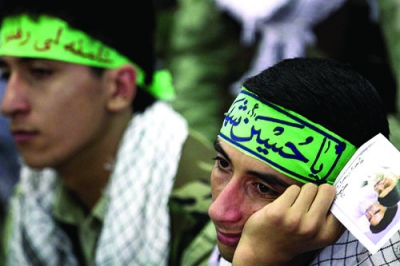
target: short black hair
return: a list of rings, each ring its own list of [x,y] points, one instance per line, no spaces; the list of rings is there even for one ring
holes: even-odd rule
[[[396,184],[391,191],[389,191],[385,197],[378,197],[378,202],[382,205],[386,207],[389,207],[397,204],[400,200],[400,183],[397,179],[395,180]]]
[[[392,222],[396,214],[398,209],[398,205],[397,204],[393,206],[387,208],[385,213],[382,219],[376,226],[370,225],[370,229],[372,233],[376,234],[386,229],[388,225]]]
[[[378,93],[371,83],[348,64],[325,58],[294,58],[284,60],[254,76],[249,78],[242,85],[265,100],[293,111],[324,127],[342,137],[357,147],[362,145],[377,134],[381,133],[388,138],[390,132],[384,104]]]
[[[34,19],[41,15],[45,15],[55,17],[65,21],[72,27],[81,30],[92,37],[113,48],[139,66],[143,69],[146,75],[146,83],[150,85],[155,67],[155,43],[154,39],[155,29],[155,9],[151,0],[141,0],[133,2],[131,7],[126,1],[116,0],[109,2],[71,0],[67,1],[43,0],[0,0],[0,23],[5,17],[23,14],[28,14]],[[152,103],[155,99],[143,90],[138,90],[138,93],[133,104],[135,111],[139,111]]]

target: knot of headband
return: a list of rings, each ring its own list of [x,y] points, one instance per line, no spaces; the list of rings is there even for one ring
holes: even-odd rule
[[[92,38],[83,32],[72,28],[64,21],[57,18],[42,15],[36,21],[27,15],[18,15],[20,16],[7,17],[3,20],[0,32],[0,55],[4,55],[57,60],[66,62],[86,65],[90,66],[110,69],[119,67],[125,64],[129,64],[133,66],[137,73],[137,84],[146,89],[158,99],[169,100],[175,97],[171,75],[167,70],[163,69],[155,72],[153,78],[153,82],[148,87],[145,83],[145,72],[137,65],[124,56],[120,54],[114,49],[105,45],[101,42]]]
[[[310,183],[321,184],[326,183],[333,184],[342,169],[356,151],[356,147],[336,134],[296,113],[261,99],[243,86],[241,91],[226,114],[219,135],[224,140],[248,155],[264,162],[280,172],[303,183]]]

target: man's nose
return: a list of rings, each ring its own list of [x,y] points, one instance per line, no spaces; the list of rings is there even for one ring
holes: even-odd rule
[[[223,188],[219,194],[212,203],[209,208],[209,215],[211,219],[217,222],[231,222],[231,223],[240,221],[242,218],[242,210],[244,203],[244,196],[240,189],[240,185],[233,177],[228,184]]]
[[[29,105],[26,92],[26,84],[21,80],[17,74],[12,74],[5,85],[5,89],[3,97],[1,104],[1,113],[6,116],[11,117],[17,114],[25,113],[29,111]]]

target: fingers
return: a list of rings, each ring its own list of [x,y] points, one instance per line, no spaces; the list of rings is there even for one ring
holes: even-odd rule
[[[330,213],[330,208],[336,196],[336,190],[332,185],[326,184],[318,186],[311,183],[307,183],[300,188],[299,186],[293,185],[286,189],[286,191],[272,203],[268,207],[271,211],[272,209],[281,213],[284,211],[291,212],[294,218],[299,219],[306,214],[312,220],[324,222],[327,217]]]
[[[255,253],[259,252],[261,258],[267,258],[269,253],[271,258],[292,258],[297,255],[306,252],[319,249],[333,243],[340,237],[343,232],[344,228],[338,220],[330,212],[330,207],[335,197],[336,192],[334,187],[330,185],[324,185],[318,186],[311,184],[306,184],[301,187],[294,185],[290,186],[283,194],[274,201],[253,214],[247,221],[243,230],[239,246],[248,246],[252,249],[246,250],[253,258]],[[237,248],[235,254],[235,258],[240,253]],[[267,251],[262,247],[268,247]]]
[[[309,182],[301,187],[301,190],[296,200],[293,204],[292,207],[300,212],[304,213],[309,212],[311,206],[313,206],[316,197],[318,192],[318,186]]]
[[[340,226],[335,217],[330,214],[330,208],[335,198],[336,192],[335,188],[331,185],[325,184],[318,186],[312,183],[308,183],[300,187],[294,185],[290,187],[277,199],[272,203],[275,211],[279,211],[282,216],[285,209],[286,213],[286,219],[289,224],[300,226],[306,231],[315,231],[319,228],[325,226],[334,226],[333,230]]]
[[[322,218],[327,216],[329,212],[331,206],[334,200],[336,195],[336,191],[334,187],[331,185],[327,184],[323,184],[318,187],[318,190],[312,205],[310,207],[309,214],[314,215],[319,218]]]
[[[279,197],[275,200],[273,204],[278,205],[282,208],[287,208],[292,207],[292,208],[302,212],[308,212],[313,215],[318,215],[318,217],[326,216],[328,213],[333,202],[335,198],[336,192],[335,188],[331,185],[325,184],[318,186],[311,183],[307,183],[300,188],[299,186],[293,185],[286,189],[286,191]]]
[[[309,183],[300,187],[296,185],[293,185],[287,188],[283,194],[279,197],[272,203],[268,205],[270,212],[272,209],[282,214],[284,210],[290,212],[294,219],[298,219],[302,216],[308,212],[315,202],[316,197],[318,194],[318,188],[315,184]],[[318,206],[314,208],[316,212],[321,208],[318,202]],[[326,202],[323,197],[319,198]],[[330,199],[326,201],[328,201],[329,203]]]
[[[336,196],[336,190],[332,185],[324,184],[319,186],[313,185],[308,186],[304,185],[300,194],[297,200],[302,204],[302,211],[304,211],[304,233],[308,232],[310,236],[314,234],[315,243],[319,243],[321,245],[328,245],[337,240],[344,231],[344,227],[330,211],[331,206]],[[308,211],[304,209],[308,206],[309,207]]]
[[[273,203],[276,205],[278,205],[279,203],[280,206],[288,208],[292,206],[297,199],[300,193],[301,189],[299,186],[293,185],[289,187],[288,187],[283,194],[276,199]]]
[[[346,229],[336,217],[331,213],[329,213],[326,219],[326,222],[324,226],[323,230],[321,230],[320,238],[323,239],[329,240],[330,238],[330,242],[325,243],[325,245],[328,245],[337,241],[342,234]]]

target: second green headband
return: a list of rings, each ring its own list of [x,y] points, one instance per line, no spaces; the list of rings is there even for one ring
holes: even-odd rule
[[[230,144],[248,155],[264,162],[280,172],[303,183],[310,183],[321,184],[326,183],[333,184],[342,169],[356,151],[356,147],[336,134],[296,113],[261,99],[243,86],[241,91],[226,114],[219,136]]]
[[[137,84],[145,88],[158,99],[169,100],[175,96],[172,84],[172,79],[168,71],[165,70],[157,71],[153,78],[153,82],[150,86],[146,86],[145,81],[145,73],[140,67],[118,52],[114,49],[105,45],[101,42],[92,38],[82,31],[69,27],[68,23],[60,19],[43,15],[34,20],[29,15],[18,15],[20,16],[7,17],[3,20],[0,32],[0,55],[16,56],[32,58],[49,59],[90,66],[111,69],[119,67],[125,64],[129,64],[133,66],[137,73]]]

